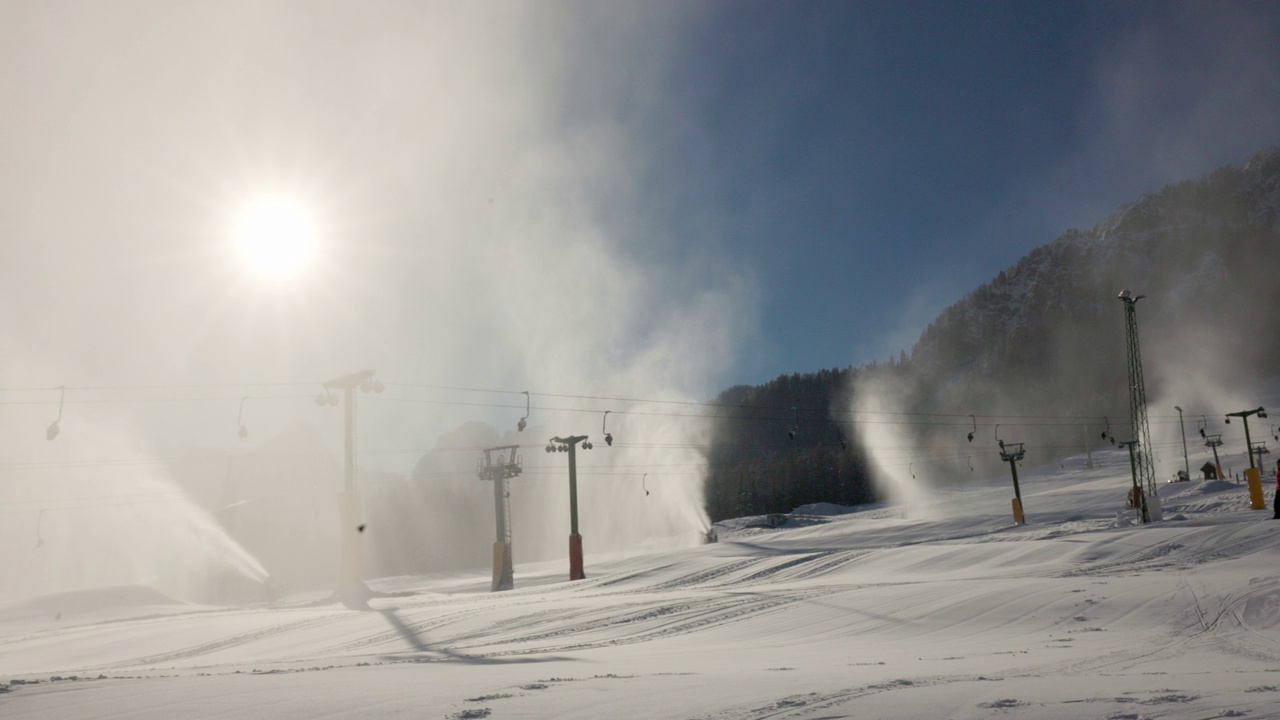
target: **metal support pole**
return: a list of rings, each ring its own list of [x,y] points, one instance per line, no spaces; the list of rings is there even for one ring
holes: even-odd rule
[[[345,388],[344,395],[344,491],[339,500],[341,525],[340,532],[341,553],[340,557],[338,586],[340,590],[355,588],[362,580],[362,553],[360,532],[363,528],[361,500],[356,488],[355,455],[355,399],[354,388]]]
[[[1256,468],[1254,451],[1249,431],[1247,416],[1243,418],[1244,427],[1246,438],[1246,442],[1248,449],[1250,468]]]
[[[1009,463],[1015,492],[1015,499],[1013,503],[1015,523],[1020,524],[1025,524],[1025,520],[1016,465],[1025,455],[1025,450],[1022,443],[1012,443],[1006,444],[1003,440],[999,440],[1000,452],[1001,459]]]
[[[500,473],[494,476],[495,490],[495,525],[497,542],[505,542],[508,534],[507,526],[506,507],[506,495],[507,491],[506,480]]]
[[[1223,475],[1223,473],[1219,458],[1217,449],[1222,443],[1219,436],[1210,436],[1210,439],[1206,441],[1206,444],[1212,448],[1215,462],[1214,463],[1217,479],[1222,480],[1226,479]]]
[[[1016,461],[1011,460],[1010,463],[1012,478],[1015,491],[1015,496],[1021,506],[1022,500],[1017,470],[1017,465]]]
[[[1134,498],[1134,505],[1138,512],[1138,519],[1142,522],[1147,522],[1141,509],[1142,501],[1142,489],[1138,481],[1136,458],[1134,447],[1135,443],[1131,442],[1127,443],[1131,464],[1131,471],[1133,479]]]
[[[318,405],[332,405],[338,402],[332,391],[342,389],[344,409],[344,491],[338,496],[340,529],[339,534],[340,551],[337,589],[334,593],[353,606],[361,606],[367,599],[368,589],[363,585],[361,534],[364,529],[362,502],[357,488],[356,455],[356,389],[381,392],[383,385],[372,380],[374,370],[365,370],[333,379],[322,385],[326,392],[316,399]]]
[[[1175,406],[1175,409],[1179,412],[1180,426],[1182,437],[1182,441],[1184,452],[1184,467],[1185,479],[1190,480],[1189,465],[1189,460],[1187,450],[1185,427],[1183,416],[1183,409],[1179,406]]]
[[[571,443],[568,447],[568,460],[570,497],[571,535],[575,536],[579,536],[578,515],[577,486],[576,469],[576,443]]]
[[[570,539],[570,580],[578,580],[585,579],[582,541],[578,525],[578,512],[576,466],[576,443],[570,443],[568,450],[571,528]]]
[[[1143,485],[1139,477],[1138,462],[1138,456],[1134,448],[1138,444],[1136,440],[1118,443],[1119,445],[1128,447],[1131,464],[1132,482],[1131,493],[1138,521],[1142,523],[1148,523],[1149,519]]]
[[[570,580],[579,580],[585,578],[583,559],[582,539],[579,533],[577,491],[576,462],[576,448],[578,443],[582,443],[584,449],[591,449],[592,445],[588,440],[588,436],[571,436],[566,438],[555,437],[551,439],[551,444],[547,448],[549,452],[553,450],[557,444],[569,453],[569,478],[571,531],[569,541],[570,565]]]
[[[349,493],[354,493],[356,489],[355,456],[356,449],[355,444],[355,387],[345,388],[344,395],[344,463],[345,467],[344,488]]]
[[[522,472],[522,458],[517,454],[519,446],[513,445],[485,449],[483,458],[479,461],[477,475],[481,481],[494,481],[494,501],[496,537],[493,547],[493,573],[491,591],[511,590],[514,586],[510,514],[510,498],[508,480],[519,476]]]

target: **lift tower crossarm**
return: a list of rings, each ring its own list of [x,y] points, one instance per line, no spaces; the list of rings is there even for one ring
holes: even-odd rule
[[[1254,458],[1255,454],[1248,427],[1248,418],[1255,415],[1262,419],[1267,417],[1265,408],[1259,407],[1255,409],[1242,411],[1231,413],[1226,413],[1228,423],[1230,417],[1241,417],[1244,427],[1249,454],[1250,468],[1257,468]]]

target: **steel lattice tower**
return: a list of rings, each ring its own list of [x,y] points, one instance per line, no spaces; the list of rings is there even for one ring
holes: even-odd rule
[[[509,590],[513,588],[512,536],[510,522],[510,496],[507,480],[517,477],[522,473],[522,457],[517,454],[520,446],[512,445],[483,449],[484,456],[478,461],[477,472],[479,479],[494,482],[495,492],[495,513],[496,541],[494,545],[494,561],[491,591]]]
[[[1151,440],[1136,317],[1136,302],[1146,296],[1133,296],[1128,289],[1118,295],[1125,307],[1127,358],[1131,427],[1131,438],[1139,443],[1136,448],[1135,479],[1147,498],[1157,498],[1157,486],[1155,480]],[[1144,502],[1143,511],[1143,522],[1149,521]]]

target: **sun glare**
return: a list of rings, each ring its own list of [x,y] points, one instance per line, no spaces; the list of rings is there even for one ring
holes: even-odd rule
[[[236,230],[236,239],[242,257],[253,272],[266,277],[279,278],[295,275],[307,264],[313,254],[315,243],[315,227],[310,214],[298,203],[289,199],[273,198],[261,200],[248,207],[240,217]]]

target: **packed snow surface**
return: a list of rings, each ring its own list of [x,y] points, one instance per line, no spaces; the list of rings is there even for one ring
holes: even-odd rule
[[[1095,452],[1090,470],[1079,459],[1021,471],[1027,525],[1012,524],[1009,479],[998,477],[932,493],[932,507],[798,508],[780,528],[750,517],[717,526],[719,542],[678,551],[617,557],[592,556],[590,518],[583,521],[587,580],[568,582],[567,563],[521,565],[516,537],[516,590],[490,594],[488,571],[369,580],[378,595],[356,610],[315,595],[238,608],[186,605],[146,588],[106,588],[29,600],[0,610],[0,718],[601,718],[1090,718],[1280,718],[1280,521],[1250,507],[1246,487],[1230,481],[1195,481],[1160,485],[1165,521],[1141,526],[1124,506],[1129,480],[1127,455]]]

